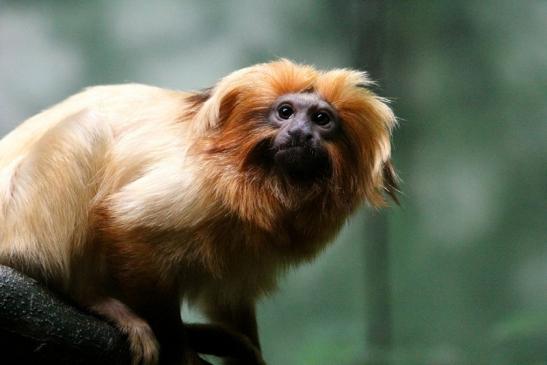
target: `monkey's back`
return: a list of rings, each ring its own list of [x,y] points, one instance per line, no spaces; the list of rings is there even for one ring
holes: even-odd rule
[[[171,152],[176,136],[168,131],[176,124],[176,116],[180,115],[185,93],[141,85],[117,85],[94,87],[75,95],[27,120],[0,141],[0,263],[10,265],[37,278],[49,280],[65,288],[70,286],[69,280],[74,274],[75,262],[90,249],[95,206],[115,190],[132,179],[149,164]],[[182,138],[177,143],[184,143]]]

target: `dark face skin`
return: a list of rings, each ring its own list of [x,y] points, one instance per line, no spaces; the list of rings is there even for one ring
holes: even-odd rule
[[[268,122],[278,128],[278,132],[271,145],[271,151],[275,165],[281,169],[289,178],[302,182],[308,182],[330,175],[330,162],[324,142],[334,137],[339,129],[339,122],[336,112],[329,104],[314,93],[296,93],[281,96],[274,104],[268,116]]]

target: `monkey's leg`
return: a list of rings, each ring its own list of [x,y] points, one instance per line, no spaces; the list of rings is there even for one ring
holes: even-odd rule
[[[98,314],[112,321],[121,331],[127,335],[132,355],[132,365],[154,365],[158,364],[159,356],[159,346],[155,336],[151,328],[148,323],[137,315],[126,305],[114,298],[104,298],[104,299],[90,306],[89,309]]]

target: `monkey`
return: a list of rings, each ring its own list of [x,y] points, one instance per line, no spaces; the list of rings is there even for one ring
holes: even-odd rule
[[[321,70],[285,59],[250,66],[231,73],[206,90],[185,92],[138,84],[95,86],[78,93],[27,120],[0,141],[0,263],[9,265],[68,295],[73,301],[114,323],[127,336],[134,364],[180,363],[204,364],[197,352],[230,355],[230,345],[216,347],[212,338],[236,347],[244,342],[261,354],[255,311],[256,301],[275,290],[278,277],[289,268],[315,258],[334,237],[351,214],[365,202],[376,208],[387,206],[386,193],[397,201],[397,177],[391,162],[391,135],[397,119],[385,99],[371,91],[372,83],[366,73],[351,69]],[[180,315],[181,299],[204,312],[212,327],[185,324]],[[262,363],[259,354],[256,360],[227,358],[226,364]]]

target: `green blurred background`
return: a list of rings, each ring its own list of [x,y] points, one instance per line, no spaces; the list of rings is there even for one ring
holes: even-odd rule
[[[338,240],[314,263],[293,271],[282,281],[280,292],[260,302],[259,317],[265,355],[270,365],[314,364],[453,365],[459,364],[530,365],[547,364],[547,1],[314,1],[192,0],[0,1],[0,135],[5,134],[24,119],[88,85],[130,82],[139,82],[180,89],[205,88],[233,70],[255,63],[283,57],[324,68],[350,67],[368,70],[379,85],[375,91],[392,99],[400,124],[394,135],[394,161],[403,180],[402,206],[378,213],[366,208],[349,220]]]

